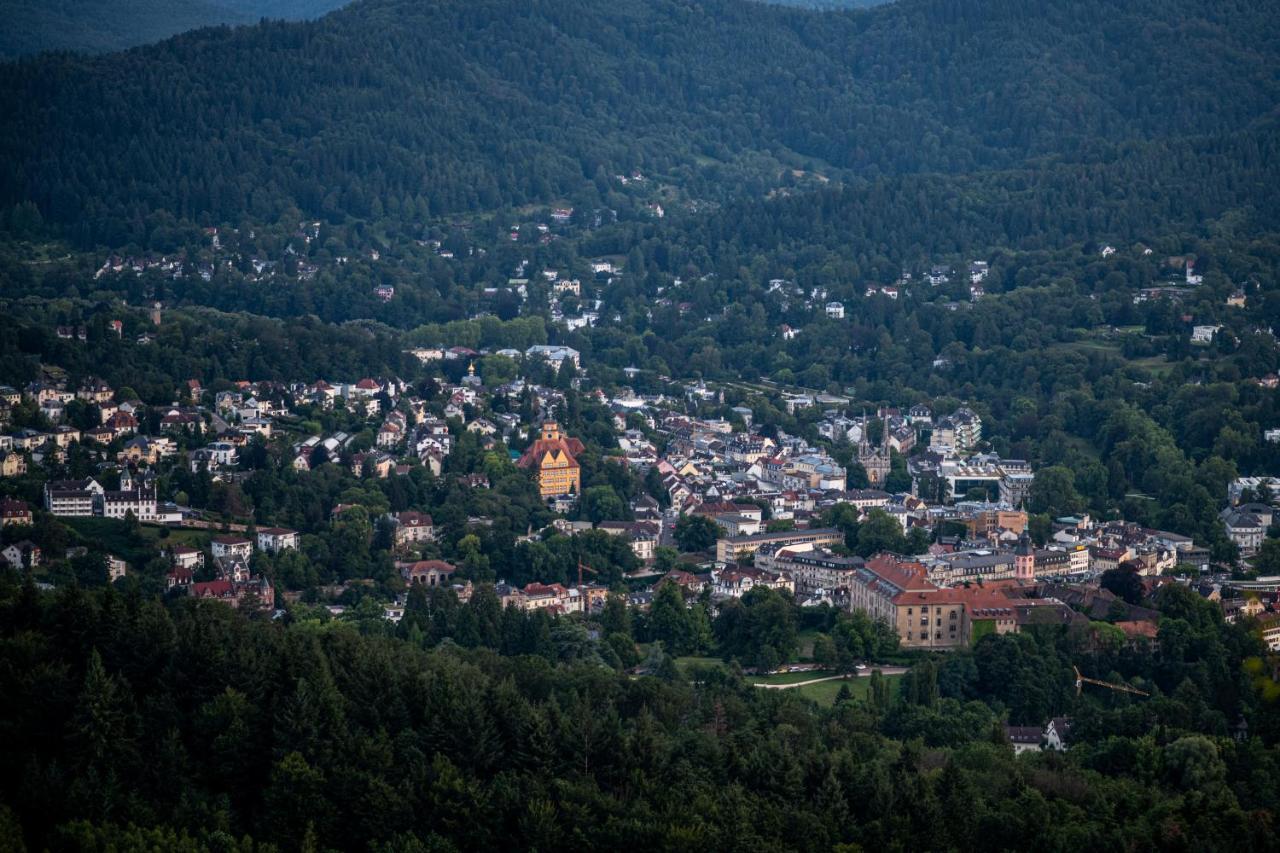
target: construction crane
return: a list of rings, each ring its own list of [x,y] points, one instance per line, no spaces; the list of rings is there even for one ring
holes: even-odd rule
[[[1106,688],[1117,692],[1121,692],[1133,694],[1145,697],[1150,697],[1149,693],[1124,684],[1114,683],[1104,681],[1083,676],[1077,667],[1073,666],[1075,674],[1075,687],[1079,696],[1085,683]]]
[[[585,570],[594,575],[601,574],[594,569],[580,560],[577,563],[577,588],[582,589],[582,574]]]

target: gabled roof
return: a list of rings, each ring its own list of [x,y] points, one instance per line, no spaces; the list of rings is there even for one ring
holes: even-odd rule
[[[396,514],[395,517],[398,523],[403,526],[433,526],[433,518],[428,514],[412,510],[408,510]]]
[[[538,469],[549,455],[555,462],[565,457],[571,466],[577,464],[575,457],[584,451],[583,443],[575,437],[564,437],[555,439],[538,439],[531,444],[517,461],[517,467]]]

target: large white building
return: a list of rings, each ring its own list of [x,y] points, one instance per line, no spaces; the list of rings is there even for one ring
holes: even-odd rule
[[[1225,526],[1228,538],[1239,548],[1241,555],[1249,556],[1257,552],[1260,547],[1272,520],[1272,511],[1269,506],[1261,504],[1246,504],[1236,507],[1229,507],[1220,514]]]
[[[539,358],[553,364],[558,370],[565,360],[571,362],[575,368],[580,367],[580,352],[570,347],[557,345],[535,345],[530,347],[524,352],[527,358]]]
[[[103,487],[92,478],[83,480],[61,481],[48,481],[45,486],[45,507],[52,515],[67,517],[87,517],[95,515],[97,501],[104,491]]]
[[[124,519],[131,513],[137,521],[153,522],[158,520],[157,503],[155,491],[146,487],[122,491],[104,491],[101,496],[102,516],[107,518]]]

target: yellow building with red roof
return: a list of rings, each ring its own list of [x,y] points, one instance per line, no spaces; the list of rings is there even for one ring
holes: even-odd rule
[[[517,462],[517,467],[533,471],[537,477],[541,496],[545,499],[581,492],[581,468],[575,457],[584,450],[581,440],[563,436],[557,423],[549,420],[543,426],[540,438],[534,441]]]

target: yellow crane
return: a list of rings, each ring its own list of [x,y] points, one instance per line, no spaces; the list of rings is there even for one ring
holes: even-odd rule
[[[1072,666],[1075,673],[1075,687],[1079,696],[1085,683],[1106,688],[1118,692],[1123,692],[1137,695],[1145,697],[1150,697],[1149,693],[1130,686],[1125,684],[1115,683],[1108,682],[1083,676],[1078,667]]]

